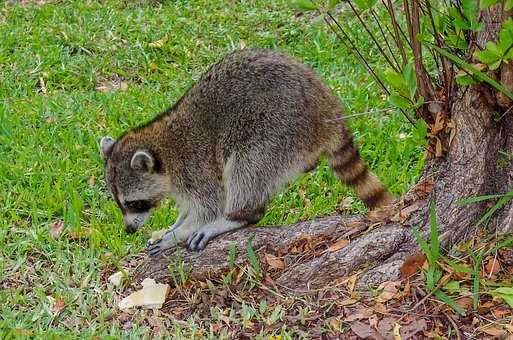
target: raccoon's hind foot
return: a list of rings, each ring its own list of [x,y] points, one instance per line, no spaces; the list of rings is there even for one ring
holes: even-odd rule
[[[189,249],[195,251],[204,249],[208,242],[215,237],[226,232],[238,229],[242,227],[248,223],[237,221],[231,221],[224,218],[220,218],[213,222],[205,225],[200,228],[192,234],[191,234],[187,240],[187,245]]]

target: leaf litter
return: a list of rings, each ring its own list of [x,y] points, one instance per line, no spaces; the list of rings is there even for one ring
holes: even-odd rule
[[[265,249],[257,255],[262,263],[263,276],[260,281],[249,274],[250,263],[236,266],[219,280],[197,281],[189,280],[177,287],[171,281],[171,291],[157,312],[141,310],[134,314],[132,309],[116,311],[125,329],[130,329],[134,323],[143,324],[151,328],[155,337],[164,334],[171,323],[193,319],[197,337],[205,337],[209,334],[231,338],[253,338],[263,334],[271,337],[285,330],[294,337],[338,339],[423,339],[427,338],[450,339],[513,338],[513,306],[509,305],[513,295],[512,281],[513,265],[513,255],[509,247],[493,250],[498,241],[486,243],[486,235],[477,234],[465,246],[455,247],[456,255],[439,261],[442,274],[440,289],[466,311],[465,317],[460,315],[430,292],[426,286],[425,275],[426,260],[422,254],[415,254],[407,258],[401,269],[401,276],[398,280],[385,282],[374,289],[356,290],[358,274],[336,280],[331,287],[300,294],[283,289],[275,284],[277,278],[288,269],[287,254]],[[470,253],[479,249],[488,248],[490,253],[484,257],[477,273],[481,282],[478,308],[473,310],[473,274],[466,273],[474,267]],[[318,246],[305,244],[292,249],[295,257]],[[123,264],[123,268],[130,270],[139,262],[133,259],[131,264]],[[326,241],[325,249],[336,243]],[[128,294],[116,290],[115,294]]]

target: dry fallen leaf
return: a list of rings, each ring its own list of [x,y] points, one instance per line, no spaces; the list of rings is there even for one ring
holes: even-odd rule
[[[88,180],[88,184],[89,188],[92,188],[94,186],[95,182],[95,176],[93,175],[91,175]]]
[[[357,278],[357,274],[355,274],[344,280],[341,282],[344,283],[346,286],[349,292],[353,292],[356,282]]]
[[[482,331],[483,332],[489,335],[498,337],[503,335],[506,333],[504,329],[497,327],[499,326],[490,326],[492,327],[488,327],[481,329]]]
[[[96,90],[103,93],[109,93],[111,92],[120,90],[121,91],[125,91],[129,88],[127,82],[123,81],[119,76],[115,75],[109,79],[106,79],[98,82],[98,85],[96,86]]]
[[[241,39],[240,41],[239,39],[239,45],[240,49],[244,49],[246,46],[246,45],[245,41]]]
[[[57,238],[61,233],[64,227],[64,222],[61,220],[57,221],[55,221],[52,225],[50,229],[50,233],[52,237]]]
[[[345,246],[349,243],[349,240],[345,239],[340,239],[329,247],[328,246],[328,251],[333,252],[337,251],[344,247]]]
[[[407,278],[419,271],[426,259],[425,255],[421,253],[417,253],[419,254],[414,254],[407,257],[404,262],[400,269],[401,277],[402,278]]]
[[[360,308],[360,309],[348,315],[344,320],[344,321],[349,322],[355,321],[357,320],[366,319],[373,315],[373,310],[369,308]]]
[[[378,290],[382,290],[382,292],[377,296],[375,300],[378,302],[385,302],[393,298],[396,293],[398,292],[398,288],[396,287],[401,283],[397,281],[386,281],[381,284],[378,288]]]
[[[136,307],[142,307],[148,309],[160,309],[165,301],[167,295],[169,291],[169,284],[164,284],[156,283],[154,279],[147,278],[142,281],[141,286],[142,284],[143,288],[129,295],[119,302],[118,307],[122,310],[131,308]]]
[[[340,306],[344,306],[351,305],[358,302],[359,300],[351,298],[346,299],[341,301],[342,302],[336,303]]]
[[[471,308],[472,304],[472,298],[468,297],[461,297],[463,298],[459,298],[456,302],[461,308],[465,310],[469,310]]]
[[[61,298],[58,296],[54,299],[53,310],[54,314],[59,314],[65,309],[66,305],[65,301]]]
[[[156,41],[152,42],[149,43],[148,46],[154,48],[160,48],[164,46],[168,39],[168,38],[169,37],[165,36],[160,39]]]
[[[283,260],[271,254],[266,253],[265,255],[265,259],[267,263],[269,266],[270,267],[274,269],[279,269],[281,270],[285,268],[285,264]]]
[[[491,277],[498,273],[500,270],[500,264],[498,260],[496,258],[492,257],[488,257],[485,261],[485,271],[484,276]]]
[[[119,271],[113,274],[108,277],[108,281],[115,286],[120,286],[122,282],[128,275],[127,271],[123,270],[121,271]]]
[[[154,231],[152,232],[151,237],[149,240],[149,243],[152,244],[157,241],[161,239],[168,230],[169,229],[161,229],[163,230]]]
[[[393,328],[393,332],[394,340],[402,340],[402,339],[400,332],[401,326],[399,323],[395,323]]]
[[[367,338],[375,338],[376,334],[376,331],[369,325],[365,323],[358,321],[357,321],[351,324],[351,330],[359,337],[364,339]]]

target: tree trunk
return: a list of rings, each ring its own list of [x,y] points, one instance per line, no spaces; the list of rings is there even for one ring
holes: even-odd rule
[[[361,270],[359,284],[375,284],[398,277],[400,268],[406,256],[419,251],[410,228],[416,227],[427,236],[429,228],[428,217],[429,202],[435,202],[441,246],[446,248],[463,239],[473,231],[475,223],[483,214],[489,203],[461,205],[456,202],[462,198],[509,192],[513,187],[513,110],[505,108],[504,100],[483,83],[469,87],[456,88],[452,92],[450,111],[446,113],[455,127],[454,139],[444,141],[447,148],[445,157],[428,161],[421,180],[402,198],[392,206],[380,211],[372,212],[367,216],[331,216],[282,227],[245,228],[216,238],[201,252],[190,252],[182,248],[168,250],[157,258],[147,257],[133,277],[134,284],[147,277],[151,277],[161,282],[171,282],[168,265],[179,259],[191,269],[189,277],[193,279],[218,278],[230,269],[228,258],[229,249],[234,243],[238,250],[235,262],[239,265],[247,260],[247,243],[253,233],[252,247],[260,256],[261,262],[267,267],[265,253],[282,258],[285,265],[283,269],[271,269],[278,272],[273,276],[276,285],[298,291],[334,285],[340,279],[346,277],[356,270]],[[475,46],[484,46],[486,41],[495,40],[500,27],[499,10],[497,6],[483,14],[484,30],[478,33]],[[504,233],[513,232],[513,202],[511,201],[493,215],[488,228]],[[513,88],[512,63],[501,69],[500,82],[509,89]],[[350,240],[349,244],[339,248],[333,244],[344,237]]]

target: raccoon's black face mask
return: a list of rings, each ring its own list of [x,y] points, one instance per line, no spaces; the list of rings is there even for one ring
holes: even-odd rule
[[[107,185],[113,197],[123,214],[127,233],[132,233],[139,229],[151,215],[151,210],[159,204],[161,200],[167,196],[168,188],[166,177],[157,167],[158,163],[150,151],[145,149],[123,150],[116,141],[109,137],[104,137],[101,142],[101,153],[105,163],[105,177]]]

